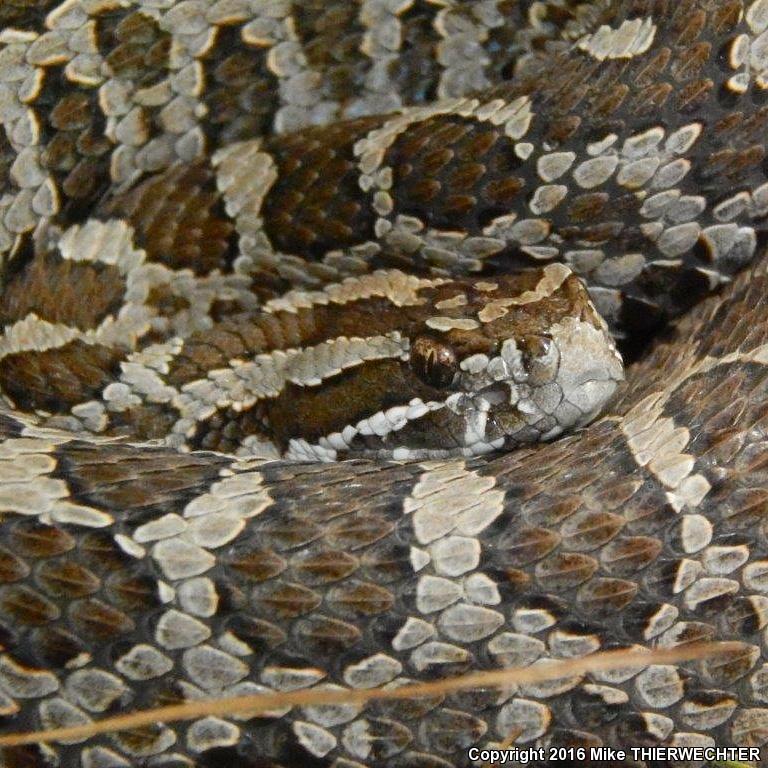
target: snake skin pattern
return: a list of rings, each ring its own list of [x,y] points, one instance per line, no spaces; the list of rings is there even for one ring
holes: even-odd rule
[[[536,665],[616,647],[668,647],[699,640],[738,640],[740,649],[697,662],[626,669],[528,685],[366,705],[304,706],[256,717],[214,718],[156,725],[78,741],[4,749],[2,765],[91,768],[215,766],[442,768],[471,765],[466,750],[513,741],[516,746],[763,746],[768,740],[768,275],[764,218],[768,215],[768,0],[429,1],[425,0],[11,0],[0,5],[0,250],[4,253],[0,385],[13,405],[0,412],[0,713],[4,730],[54,728],[160,704],[264,691],[390,687],[476,669]],[[228,383],[209,377],[263,337],[285,333],[277,324],[247,331],[242,318],[265,301],[314,313],[319,294],[346,279],[351,303],[383,297],[379,269],[404,270],[403,280],[471,279],[489,290],[508,271],[560,260],[587,281],[595,303],[628,348],[690,309],[633,367],[609,414],[574,436],[501,455],[395,463],[362,460],[325,464],[254,458],[249,412],[230,407]],[[209,383],[186,394],[190,423],[174,431],[164,407],[176,373],[186,365]],[[143,442],[104,432],[106,422],[139,431]],[[455,324],[460,306],[448,304],[438,324]],[[106,395],[104,371],[118,371]]]

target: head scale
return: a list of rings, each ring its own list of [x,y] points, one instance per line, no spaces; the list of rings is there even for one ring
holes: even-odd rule
[[[554,264],[540,270],[489,279],[470,278],[445,281],[419,290],[416,302],[399,308],[402,324],[395,334],[400,355],[364,364],[347,374],[348,401],[340,384],[336,395],[338,409],[349,406],[349,417],[342,428],[320,435],[293,435],[287,442],[287,457],[335,459],[363,456],[374,458],[415,459],[478,455],[552,438],[588,423],[600,413],[623,379],[622,361],[606,326],[590,302],[585,286],[564,265]]]

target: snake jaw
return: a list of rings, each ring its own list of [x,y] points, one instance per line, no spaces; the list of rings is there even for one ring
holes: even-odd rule
[[[462,361],[459,385],[463,392],[446,399],[446,407],[465,420],[463,452],[473,455],[503,448],[507,449],[528,443],[550,440],[567,431],[583,427],[599,415],[611,399],[624,376],[622,359],[605,325],[597,315],[587,311],[580,316],[570,315],[561,318],[544,333],[508,338],[502,342],[498,356],[474,355]]]
[[[605,328],[573,317],[568,317],[553,325],[547,337],[504,340],[499,356],[486,361],[483,371],[473,370],[474,382],[465,376],[463,383],[466,388],[480,387],[474,394],[453,395],[445,405],[466,420],[465,445],[473,454],[535,442],[550,440],[564,432],[584,426],[599,415],[611,399],[624,376],[621,358]],[[471,365],[461,367],[476,367],[478,355],[473,357]],[[530,354],[534,348],[540,354]]]

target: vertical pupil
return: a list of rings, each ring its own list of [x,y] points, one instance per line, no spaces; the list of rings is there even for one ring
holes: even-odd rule
[[[455,355],[452,349],[436,340],[428,338],[420,337],[414,343],[411,358],[413,371],[425,382],[436,387],[444,387],[451,383],[456,367]]]

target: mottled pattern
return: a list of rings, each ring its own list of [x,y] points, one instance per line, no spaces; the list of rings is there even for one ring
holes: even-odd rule
[[[0,386],[9,402],[0,413],[0,709],[6,731],[74,725],[118,712],[216,696],[321,687],[363,689],[505,666],[540,665],[613,647],[669,647],[697,640],[737,640],[739,650],[700,662],[619,670],[515,687],[368,705],[304,706],[256,717],[208,717],[64,743],[4,750],[3,765],[102,768],[185,766],[448,768],[468,765],[469,746],[765,745],[768,740],[768,566],[767,531],[768,325],[765,221],[768,214],[768,4],[767,0],[395,1],[128,0],[10,1],[0,7],[0,251],[2,259]],[[430,336],[414,342],[414,371],[438,385],[451,373],[458,337],[523,310],[497,293],[507,271],[561,261],[585,279],[598,308],[632,353],[651,342],[650,332],[698,304],[628,372],[627,384],[607,415],[574,436],[490,458],[316,464],[258,458],[267,421],[258,399],[284,398],[283,414],[331,430],[333,392],[310,402],[306,387],[320,371],[337,378],[353,360],[363,374],[343,392],[362,397],[389,380],[402,341],[387,335],[431,291]],[[281,365],[252,354],[313,347],[312,364]],[[345,341],[328,338],[340,307]]]

